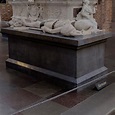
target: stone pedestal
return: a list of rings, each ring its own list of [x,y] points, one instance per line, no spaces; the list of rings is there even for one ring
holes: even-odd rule
[[[102,76],[103,75],[107,72],[107,68],[104,65],[105,45],[107,38],[111,37],[112,36],[108,33],[102,33],[91,35],[83,36],[69,37],[65,37],[60,35],[56,35],[46,34],[40,31],[30,30],[28,30],[18,31],[11,28],[5,28],[7,29],[2,29],[2,33],[6,34],[8,35],[9,53],[9,57],[6,61],[6,66],[20,71],[25,72],[31,75],[36,75],[34,74],[40,73],[45,74],[45,75],[54,77],[73,83],[78,84],[82,83],[88,80],[90,81],[92,77],[93,78],[97,79],[97,78]]]

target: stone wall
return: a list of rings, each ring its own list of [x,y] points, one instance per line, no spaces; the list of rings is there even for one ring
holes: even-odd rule
[[[6,21],[7,21],[11,20],[12,12],[12,8],[10,4],[6,3],[7,4],[0,4],[0,8],[1,16],[1,20]]]
[[[113,9],[112,7],[113,12],[112,21],[115,22],[115,0],[112,0],[112,5]]]
[[[99,27],[100,29],[104,29],[108,31],[111,30],[111,26],[112,16],[112,0],[99,0],[98,7],[98,9],[95,18],[96,16],[97,23],[98,21]]]

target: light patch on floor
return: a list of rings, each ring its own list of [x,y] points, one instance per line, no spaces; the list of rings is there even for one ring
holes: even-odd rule
[[[46,103],[45,103],[39,106],[37,106],[21,113],[24,115],[59,115],[63,112],[67,110],[68,108],[65,107],[57,103],[51,101]]]

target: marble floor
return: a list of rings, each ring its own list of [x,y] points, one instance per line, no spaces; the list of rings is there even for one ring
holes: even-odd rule
[[[48,80],[42,79],[42,75],[39,75],[38,78],[24,74],[8,68],[6,68],[5,63],[5,61],[8,57],[8,43],[7,39],[3,38],[0,35],[0,115],[59,115],[67,110],[72,107],[86,99],[92,95],[96,93],[98,93],[99,92],[95,90],[93,85],[83,90],[78,92],[74,91],[65,95],[44,103],[39,103],[45,100],[69,90],[66,86],[63,85],[63,87],[58,85],[53,81],[49,79]],[[115,51],[114,53],[115,45],[115,36],[111,37],[113,38],[108,39],[106,46],[106,50],[105,63],[106,65],[109,69],[109,71],[115,70]],[[107,78],[108,83],[110,84],[114,82],[115,82],[115,73],[110,75]]]

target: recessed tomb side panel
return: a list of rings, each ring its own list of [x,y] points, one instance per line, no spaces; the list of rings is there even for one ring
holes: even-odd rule
[[[89,46],[85,48],[82,48],[77,51],[77,67],[78,65],[77,70],[77,76],[79,79],[79,77],[91,72],[103,67],[104,65],[104,60],[105,46],[105,42],[100,43],[102,42],[98,43],[100,44],[97,43],[96,45]]]
[[[26,63],[32,65],[42,68],[52,71],[71,77],[75,77],[76,75],[76,53],[75,49],[70,47],[70,46],[64,44],[60,44],[46,41],[38,40],[34,40],[34,38],[30,38],[19,36],[15,36],[9,35],[9,58]]]

